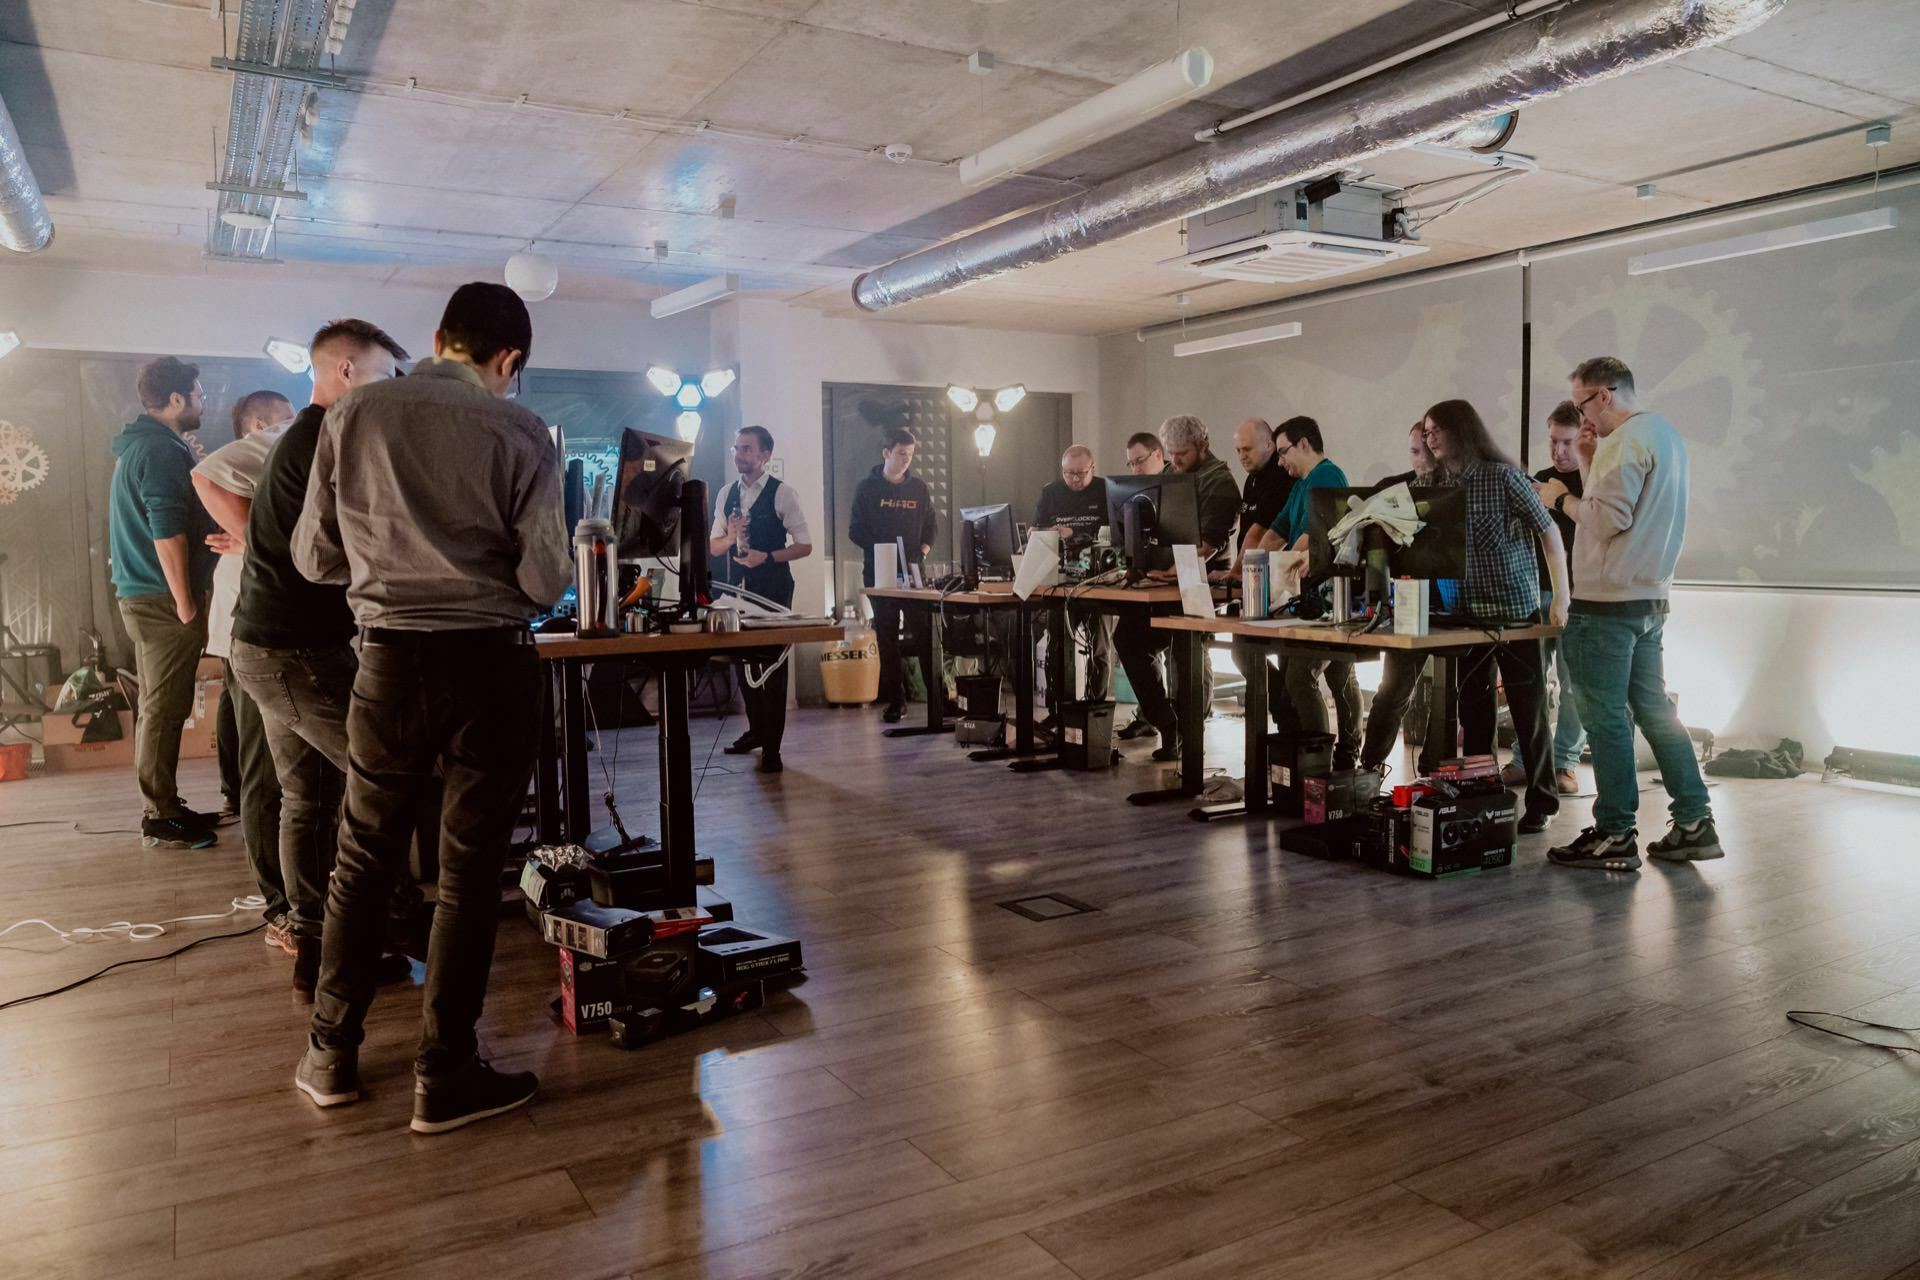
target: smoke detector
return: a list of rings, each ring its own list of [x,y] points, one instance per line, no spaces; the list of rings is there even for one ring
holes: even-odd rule
[[[892,143],[885,146],[883,152],[886,159],[896,164],[905,164],[914,156],[914,150],[911,145],[903,143]]]

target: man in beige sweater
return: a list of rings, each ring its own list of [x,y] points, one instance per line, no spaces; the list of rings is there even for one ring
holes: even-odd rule
[[[1626,872],[1641,866],[1635,822],[1639,798],[1633,736],[1636,724],[1652,749],[1670,800],[1672,824],[1666,836],[1646,846],[1651,857],[1679,862],[1722,857],[1706,788],[1688,734],[1667,697],[1663,672],[1662,637],[1673,576],[1684,539],[1689,477],[1687,446],[1670,422],[1638,406],[1631,370],[1614,356],[1586,360],[1571,374],[1571,398],[1582,414],[1579,454],[1584,496],[1576,497],[1555,480],[1543,485],[1542,500],[1576,525],[1571,616],[1562,640],[1582,718],[1588,729],[1598,790],[1593,824],[1569,845],[1550,850],[1549,858],[1559,866]]]

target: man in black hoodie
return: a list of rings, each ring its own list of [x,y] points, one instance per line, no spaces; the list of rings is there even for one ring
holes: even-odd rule
[[[910,431],[903,427],[890,429],[885,435],[881,462],[855,487],[849,538],[864,551],[864,582],[869,586],[890,585],[875,582],[875,546],[901,541],[906,549],[906,565],[920,565],[932,545],[937,525],[930,489],[920,477],[909,474],[917,441]],[[902,609],[897,600],[873,599],[872,603],[880,653],[881,673],[879,696],[885,705],[884,720],[895,724],[904,716],[905,688],[900,638]],[[929,697],[940,698],[940,673],[928,671]]]

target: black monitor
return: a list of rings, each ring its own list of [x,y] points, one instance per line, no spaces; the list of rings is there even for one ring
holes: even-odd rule
[[[1410,486],[1410,492],[1424,525],[1408,547],[1395,546],[1382,529],[1369,529],[1362,535],[1366,564],[1337,565],[1329,532],[1349,511],[1349,499],[1371,497],[1376,490],[1368,488],[1326,488],[1310,491],[1307,577],[1315,581],[1338,575],[1367,578],[1369,594],[1385,594],[1385,576],[1425,579],[1465,579],[1467,568],[1466,490],[1456,486]]]
[[[677,557],[681,554],[680,519],[682,491],[689,478],[694,445],[677,439],[653,435],[628,428],[623,432],[611,514],[622,560]],[[704,527],[695,532],[702,538],[706,532]]]
[[[1197,491],[1191,476],[1168,471],[1149,476],[1106,476],[1108,524],[1122,547],[1130,571],[1166,570],[1173,567],[1172,548],[1177,545],[1196,545],[1199,541],[1199,518]]]
[[[961,508],[961,575],[968,589],[973,589],[982,578],[1011,580],[1014,573],[1014,525],[1010,504],[1000,503],[985,506]]]

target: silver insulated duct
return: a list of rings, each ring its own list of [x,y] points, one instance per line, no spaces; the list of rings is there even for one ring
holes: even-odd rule
[[[1217,140],[1101,184],[1087,192],[902,258],[860,276],[853,284],[853,300],[868,312],[882,310],[1117,239],[1291,182],[1325,174],[1600,80],[1616,77],[1748,32],[1784,6],[1786,0],[1585,0],[1496,27],[1237,129]]]
[[[307,87],[297,81],[238,71],[234,76],[224,151],[218,172],[219,182],[232,189],[221,190],[208,234],[207,253],[213,258],[266,261],[279,199],[271,193],[287,189],[298,139],[299,112]],[[243,64],[306,72],[318,69],[325,48],[331,0],[241,0],[232,56]],[[222,214],[254,215],[270,224],[251,228],[229,225]]]
[[[28,163],[21,140],[4,103],[0,100],[0,246],[17,253],[32,253],[44,248],[53,240],[54,229],[37,181]]]

